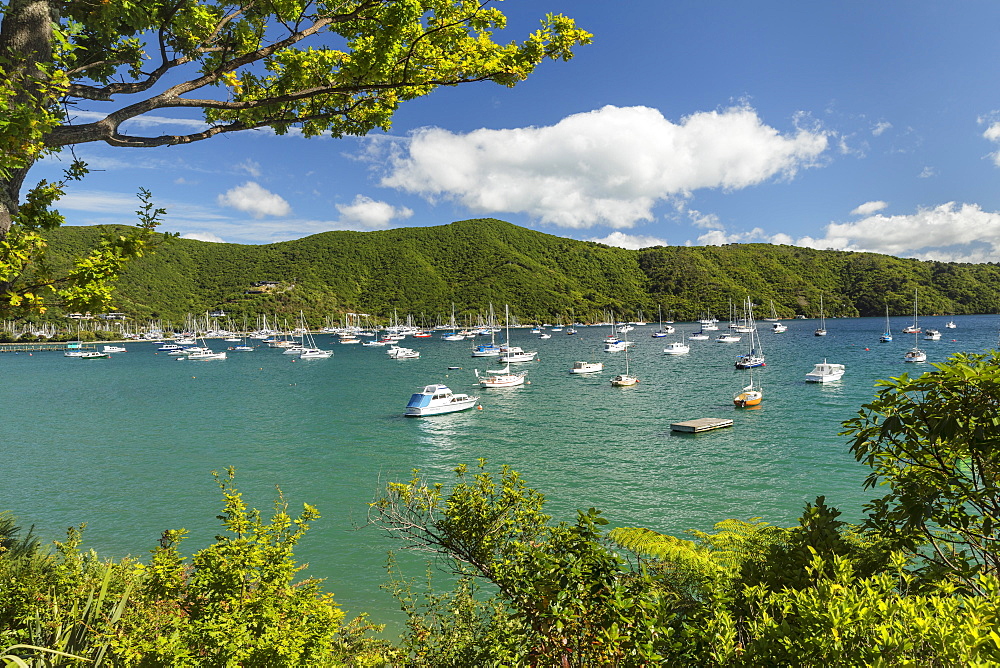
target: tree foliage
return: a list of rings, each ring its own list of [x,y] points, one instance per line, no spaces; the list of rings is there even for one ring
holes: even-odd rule
[[[1000,374],[1000,354],[994,351],[984,354],[956,354],[945,363],[932,365],[936,369],[913,379],[906,374],[877,384],[882,388],[873,401],[863,406],[857,417],[845,423],[855,457],[872,469],[865,483],[869,488],[888,487],[887,494],[868,505],[868,525],[903,548],[914,551],[926,544],[930,548],[919,553],[930,569],[948,573],[976,590],[979,574],[1000,575]]]
[[[875,254],[817,250],[765,244],[732,245],[721,247],[664,247],[634,251],[540,233],[494,219],[474,219],[439,226],[367,232],[327,232],[302,239],[259,246],[212,243],[178,239],[123,271],[116,308],[139,318],[153,316],[183,321],[186,314],[221,308],[241,322],[243,315],[280,313],[294,319],[301,309],[317,327],[329,316],[346,311],[370,313],[383,319],[410,314],[430,325],[448,320],[454,302],[460,321],[487,314],[491,303],[500,311],[506,302],[521,321],[602,321],[613,312],[620,317],[655,319],[658,312],[682,320],[696,319],[709,310],[721,317],[749,295],[766,315],[773,300],[778,316],[818,315],[821,293],[827,315],[882,317],[887,303],[893,315],[912,315],[914,289],[919,288],[921,313],[989,313],[1000,298],[1000,269],[992,265],[965,265],[909,260]],[[52,233],[52,260],[67,261],[98,237],[98,228],[62,228]],[[263,294],[247,294],[256,281],[279,281],[282,290]]]
[[[276,0],[264,3],[247,0],[170,0],[81,2],[57,0],[12,0],[0,5],[0,312],[42,312],[51,303],[65,304],[71,311],[110,306],[109,285],[128,259],[140,257],[150,246],[149,208],[133,235],[105,238],[96,249],[76,259],[75,271],[54,283],[23,281],[25,274],[45,275],[46,234],[63,222],[53,208],[68,182],[82,177],[86,168],[74,160],[65,180],[55,184],[43,181],[21,193],[28,171],[40,157],[78,144],[99,141],[118,147],[149,147],[186,144],[230,132],[267,127],[282,135],[296,128],[304,135],[363,135],[375,129],[388,129],[399,105],[443,87],[487,80],[509,87],[527,78],[543,60],[570,60],[575,46],[588,43],[592,37],[566,16],[550,14],[523,41],[502,43],[493,39],[506,26],[506,17],[498,8],[473,0]],[[123,123],[165,109],[199,113],[206,123],[203,128],[181,135],[142,136],[122,130]]]

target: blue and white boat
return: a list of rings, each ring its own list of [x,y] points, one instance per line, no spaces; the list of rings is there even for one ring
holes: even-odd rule
[[[456,412],[472,408],[478,402],[479,397],[453,393],[446,385],[439,384],[427,385],[422,391],[412,395],[404,413],[408,417],[421,417]]]

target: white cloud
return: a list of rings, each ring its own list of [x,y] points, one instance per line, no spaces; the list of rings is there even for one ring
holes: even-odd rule
[[[880,121],[872,128],[872,132],[873,136],[879,136],[888,130],[892,128],[892,124],[888,122],[884,121]]]
[[[924,179],[926,178],[930,178],[936,175],[935,169],[929,166],[925,166],[918,175],[918,178]]]
[[[860,205],[851,211],[851,215],[860,215],[869,216],[886,208],[889,205],[883,201],[870,201]]]
[[[915,214],[888,216],[877,214],[852,223],[832,223],[827,225],[824,239],[804,237],[795,241],[799,245],[817,248],[832,248],[846,250],[868,251],[900,256],[943,261],[983,262],[1000,260],[1000,213],[984,211],[978,205],[950,202],[933,208],[920,209]]]
[[[181,235],[181,238],[216,243],[226,243],[223,239],[213,233],[207,232],[189,232]]]
[[[748,232],[728,234],[724,229],[719,229],[711,230],[697,238],[698,243],[702,245],[723,245],[733,243],[786,243],[787,235],[767,235],[764,230],[758,227]]]
[[[705,214],[699,211],[692,209],[688,209],[687,214],[692,224],[698,227],[709,229],[721,229],[723,225],[716,214]]]
[[[386,229],[392,221],[398,219],[407,219],[413,215],[413,211],[405,207],[395,207],[385,202],[377,201],[362,195],[357,195],[350,205],[335,205],[341,215],[340,223],[349,227],[356,227],[362,229]]]
[[[209,126],[202,120],[198,119],[175,118],[152,115],[141,115],[124,122],[122,126],[134,125],[140,127],[157,127],[167,125],[180,126],[190,130],[203,130]],[[71,113],[70,117],[71,121],[87,123],[101,120],[107,117],[107,114],[98,112],[77,110]]]
[[[667,241],[656,237],[641,235],[630,235],[616,231],[603,238],[592,238],[588,240],[591,241],[632,250],[636,250],[653,246],[663,246],[667,245]]]
[[[763,123],[754,110],[746,106],[693,114],[673,124],[657,110],[645,107],[609,107],[570,116],[552,126],[498,130],[480,129],[461,136],[439,128],[423,128],[412,135],[406,153],[388,158],[391,170],[381,184],[419,194],[431,200],[439,198],[456,201],[477,213],[525,213],[545,223],[571,228],[585,228],[600,224],[622,229],[653,218],[652,208],[660,201],[688,197],[694,191],[705,188],[742,189],[777,177],[791,178],[800,168],[813,166],[829,144],[825,133],[800,129],[785,135]]]
[[[245,171],[253,177],[260,178],[262,174],[259,163],[248,158],[245,161],[236,165],[236,170]]]
[[[133,195],[103,191],[70,191],[57,202],[55,207],[60,210],[64,209],[96,213],[119,213],[129,217],[134,217],[134,211],[139,207],[139,200]]]
[[[250,214],[255,218],[262,218],[266,216],[286,216],[291,213],[291,208],[287,201],[280,196],[265,189],[255,182],[251,181],[219,195],[217,201],[222,206],[227,206]]]

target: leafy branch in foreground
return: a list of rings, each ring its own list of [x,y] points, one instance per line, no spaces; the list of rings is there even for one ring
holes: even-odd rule
[[[1000,354],[995,351],[984,354],[955,354],[944,364],[933,364],[934,370],[911,379],[907,374],[878,383],[879,391],[875,399],[861,408],[858,416],[844,423],[855,458],[872,469],[865,482],[867,488],[887,487],[889,492],[867,505],[868,526],[902,549],[912,552],[924,563],[929,577],[945,576],[959,579],[969,589],[980,593],[978,574],[1000,575]]]

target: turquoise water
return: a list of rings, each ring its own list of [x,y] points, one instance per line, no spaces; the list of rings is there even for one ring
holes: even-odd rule
[[[89,362],[50,353],[0,355],[0,394],[6,407],[0,426],[0,449],[6,482],[0,502],[47,539],[61,539],[67,526],[88,522],[84,542],[106,556],[145,555],[166,528],[189,529],[188,553],[202,547],[218,532],[219,495],[209,473],[233,465],[248,504],[267,511],[279,485],[294,509],[308,501],[323,514],[296,554],[350,612],[371,612],[376,621],[398,621],[395,602],[380,590],[386,553],[395,544],[365,525],[367,507],[388,481],[407,479],[415,467],[432,480],[449,482],[454,466],[486,458],[494,468],[507,463],[548,497],[548,510],[558,519],[573,520],[576,508],[599,507],[614,525],[639,525],[670,533],[709,528],[720,519],[760,517],[777,524],[793,524],[804,503],[823,493],[850,521],[860,518],[860,505],[872,496],[860,487],[867,470],[854,462],[838,430],[873,394],[875,380],[930,368],[901,362],[914,337],[899,334],[893,343],[879,344],[884,318],[828,320],[828,337],[813,337],[817,321],[788,321],[789,332],[775,335],[760,326],[768,366],[755,372],[766,394],[760,410],[735,410],[730,400],[747,375],[732,366],[744,343],[692,342],[689,356],[662,355],[665,339],[650,339],[654,324],[632,331],[631,370],[642,382],[631,388],[611,388],[609,377],[624,370],[624,355],[600,350],[607,328],[582,328],[575,337],[556,332],[547,341],[517,329],[512,343],[539,351],[539,361],[528,364],[530,385],[503,390],[478,390],[472,369],[496,368],[497,362],[470,358],[471,343],[412,338],[404,344],[422,351],[420,360],[389,360],[383,348],[337,345],[332,359],[304,361],[264,348],[219,362],[180,362],[156,351],[153,344],[128,344],[129,353]],[[948,318],[925,318],[920,323],[942,330],[942,341],[918,341],[932,363],[958,351],[981,352],[996,344],[997,316],[956,316],[957,330],[943,329]],[[458,392],[481,393],[483,409],[425,419],[404,419],[401,414],[411,393],[438,381]],[[672,434],[671,421],[717,416],[734,418],[734,428],[696,435]],[[845,378],[831,385],[805,384],[803,375],[824,358],[847,365]],[[578,377],[567,372],[575,360],[605,361],[604,373]],[[908,319],[894,317],[891,327],[898,332]]]

